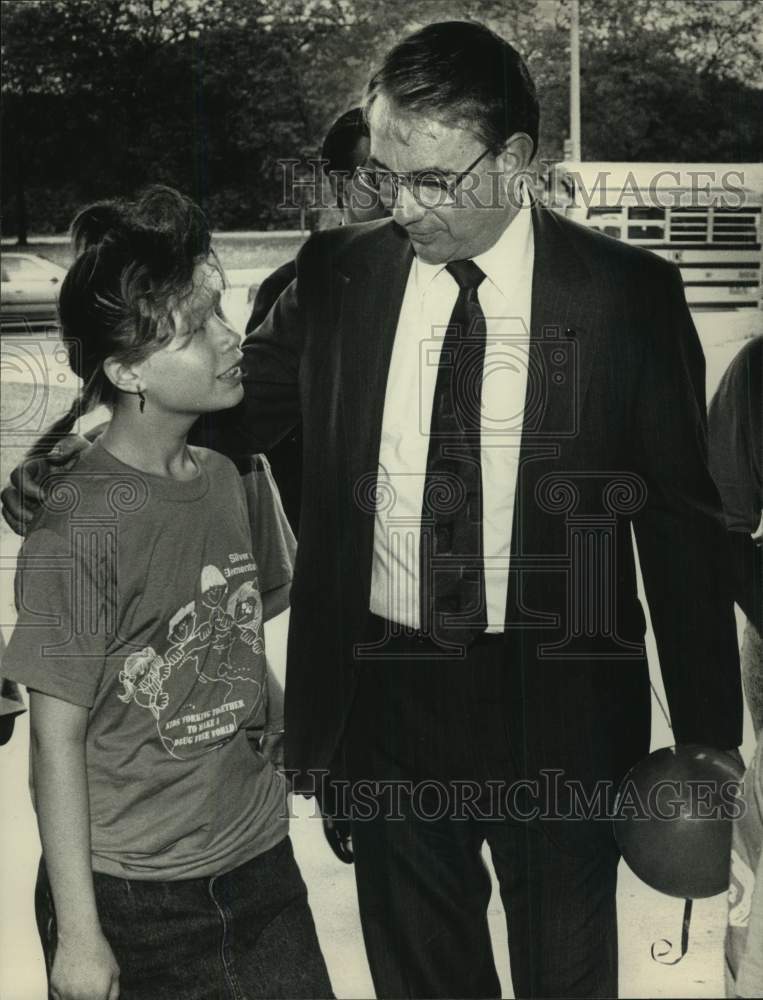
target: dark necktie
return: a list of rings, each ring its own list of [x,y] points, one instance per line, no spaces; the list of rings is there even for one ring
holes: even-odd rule
[[[471,259],[449,263],[446,268],[459,285],[459,292],[441,349],[433,403],[422,513],[420,560],[420,595],[421,629],[439,643],[468,646],[487,627],[482,537],[482,494],[480,444],[481,398],[487,324],[476,292],[485,275]],[[457,615],[458,621],[448,621]]]

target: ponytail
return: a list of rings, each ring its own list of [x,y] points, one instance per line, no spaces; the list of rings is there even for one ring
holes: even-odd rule
[[[83,412],[82,405],[82,396],[78,395],[67,412],[57,420],[46,431],[32,446],[25,455],[25,461],[36,458],[46,456],[59,440],[71,433]]]
[[[95,378],[91,378],[86,386],[80,391],[67,412],[57,419],[31,447],[27,452],[24,461],[46,456],[57,443],[73,431],[81,417],[96,408],[101,402],[100,383]]]

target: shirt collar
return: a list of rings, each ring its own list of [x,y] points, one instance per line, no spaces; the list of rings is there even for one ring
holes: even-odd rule
[[[516,287],[517,276],[529,258],[532,242],[532,221],[530,201],[523,184],[520,209],[493,246],[478,256],[472,258],[485,274],[487,279],[508,299]],[[420,294],[424,294],[434,280],[446,267],[445,263],[430,264],[415,256],[416,281]]]

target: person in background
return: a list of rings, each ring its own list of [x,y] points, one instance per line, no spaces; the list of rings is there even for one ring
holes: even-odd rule
[[[330,997],[332,992],[303,883],[289,841],[285,783],[268,756],[272,739],[281,737],[282,718],[269,713],[269,682],[262,627],[269,537],[252,539],[244,489],[234,464],[215,452],[187,445],[186,437],[199,415],[235,406],[242,398],[239,338],[220,310],[223,280],[202,211],[174,190],[155,186],[134,202],[102,202],[83,209],[71,226],[77,255],[61,287],[59,311],[72,369],[83,381],[82,394],[30,453],[42,453],[95,405],[108,405],[112,416],[99,438],[56,483],[18,557],[16,584],[18,619],[3,662],[4,675],[30,689],[33,794],[43,849],[35,905],[52,996],[60,1000],[208,1000],[211,996]]]
[[[743,688],[757,738],[763,729],[763,336],[757,336],[742,347],[725,372],[711,401],[708,414],[709,452],[710,469],[721,496],[730,545],[734,598],[746,617],[741,654]]]
[[[741,813],[733,826],[725,956],[726,991],[728,997],[763,997],[763,336],[757,336],[741,348],[726,370],[709,405],[708,420],[710,467],[721,497],[728,536],[735,601],[746,616],[741,649],[741,664],[743,688],[757,741],[756,751],[745,774]]]
[[[756,751],[743,779],[744,790],[740,802],[740,814],[733,823],[728,902],[728,920],[725,944],[726,997],[763,998],[763,735],[759,735]]]
[[[369,197],[368,191],[358,186],[355,176],[356,168],[366,163],[369,147],[369,133],[361,108],[356,107],[344,113],[332,124],[325,137],[321,152],[322,168],[341,215],[341,226],[378,220],[390,214],[377,197]],[[300,428],[296,428],[266,454],[280,493],[286,515],[293,532],[298,533],[301,491],[302,434]],[[296,276],[296,265],[294,259],[283,264],[264,280],[257,290],[246,329],[247,336],[259,327],[280,295]]]

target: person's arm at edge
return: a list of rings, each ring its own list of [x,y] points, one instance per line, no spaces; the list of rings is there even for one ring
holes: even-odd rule
[[[32,773],[34,778],[36,808],[44,856],[57,916],[58,944],[51,974],[51,991],[62,999],[84,995],[114,1000],[119,997],[119,968],[109,945],[102,932],[96,906],[91,865],[90,816],[85,764],[85,741],[89,709],[31,690],[30,696]]]
[[[728,568],[727,538],[718,493],[708,470],[704,355],[686,302],[678,268],[666,270],[665,296],[654,295],[655,306],[665,310],[648,331],[634,417],[641,471],[649,493],[645,507],[633,518],[639,555],[676,742],[709,744],[726,751],[738,747],[742,738],[742,702],[737,639]]]
[[[758,860],[752,892],[752,897],[744,949],[736,973],[736,996],[747,998],[763,996],[763,850],[761,850]],[[758,764],[763,756],[758,749]],[[758,819],[763,823],[763,815]]]

